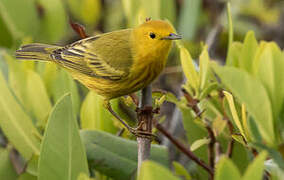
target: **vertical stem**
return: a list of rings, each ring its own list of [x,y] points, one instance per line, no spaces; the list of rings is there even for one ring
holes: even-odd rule
[[[137,130],[152,134],[152,120],[153,116],[152,111],[152,90],[151,85],[149,85],[142,90],[142,94],[140,107],[141,111],[139,112],[138,113],[138,125],[139,129]],[[150,138],[146,136],[144,137],[137,137],[138,151],[138,175],[143,161],[148,160],[150,155],[151,141],[152,136]]]

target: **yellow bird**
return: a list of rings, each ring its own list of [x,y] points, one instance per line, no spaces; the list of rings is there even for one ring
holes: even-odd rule
[[[107,107],[132,133],[136,132],[133,128],[129,127],[126,123],[117,117],[110,107],[109,100],[118,97],[135,92],[149,85],[161,72],[165,67],[167,58],[172,44],[172,40],[181,39],[181,36],[174,33],[174,28],[168,22],[160,20],[149,20],[144,23],[134,28],[115,31],[98,35],[80,40],[64,47],[58,46],[35,43],[22,46],[16,53],[16,59],[27,60],[50,61],[55,63],[64,68],[71,73],[72,77],[77,80],[90,89],[93,90],[103,97],[107,103]]]

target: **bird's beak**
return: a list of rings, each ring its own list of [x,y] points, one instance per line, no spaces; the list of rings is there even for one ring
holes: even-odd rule
[[[171,33],[167,36],[160,39],[165,40],[177,40],[182,39],[182,36],[177,34]]]

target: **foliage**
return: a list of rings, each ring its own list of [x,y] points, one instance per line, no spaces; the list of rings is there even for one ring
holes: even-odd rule
[[[105,1],[95,0],[0,0],[0,131],[0,179],[80,179],[84,180],[93,179],[99,180],[114,179],[155,179],[207,179],[206,171],[193,162],[186,164],[175,156],[170,156],[167,147],[160,145],[152,145],[150,160],[143,163],[140,173],[136,174],[137,162],[137,145],[130,133],[123,133],[121,137],[116,136],[121,126],[103,106],[103,102],[101,98],[72,79],[69,73],[53,64],[37,62],[22,62],[14,60],[13,53],[20,45],[32,42],[57,43],[66,44],[77,39],[68,24],[68,18],[83,23],[87,31],[93,33],[94,29],[106,31],[135,26],[143,21],[147,17],[166,19],[170,21],[184,37],[183,43],[177,42],[174,50],[170,55],[169,66],[180,65],[186,81],[181,87],[175,83],[171,86],[176,86],[179,92],[182,88],[184,94],[177,97],[172,93],[153,93],[155,106],[165,108],[164,104],[168,103],[175,104],[181,115],[185,138],[177,138],[188,147],[199,158],[209,165],[213,156],[215,172],[215,179],[260,179],[268,174],[275,179],[280,179],[284,169],[283,153],[284,85],[284,53],[276,42],[257,41],[256,37],[265,37],[265,32],[243,17],[253,18],[264,27],[271,25],[277,26],[280,16],[282,4],[275,0],[275,4],[270,7],[264,0],[251,0],[248,4],[242,0],[232,2],[232,8],[228,7],[228,27],[225,22],[223,10],[218,18],[213,17],[204,0],[184,0],[182,5],[173,0],[136,0]],[[199,32],[202,28],[208,34],[206,29],[214,29],[211,20],[227,27],[221,34],[216,45],[226,53],[220,54],[226,61],[222,66],[217,55],[212,57],[212,46],[200,44],[200,39],[206,39]],[[132,100],[126,97],[125,102],[118,98],[110,102],[117,113],[131,123],[135,123],[135,111]],[[166,79],[166,85],[179,80],[176,76],[174,80]],[[17,166],[26,167],[19,173]],[[213,143],[213,153],[207,153]],[[154,116],[161,121],[164,117]],[[232,141],[235,145],[230,149]],[[168,119],[170,113],[165,113]],[[10,157],[17,156],[16,160]]]

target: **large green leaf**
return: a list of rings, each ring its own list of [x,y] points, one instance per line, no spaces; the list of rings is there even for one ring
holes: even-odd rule
[[[180,50],[181,66],[182,64],[183,71],[187,80],[186,86],[190,86],[191,87],[197,91],[200,83],[199,81],[199,77],[194,65],[193,61],[189,53],[186,48],[182,47],[181,46]]]
[[[37,180],[37,177],[32,175],[28,173],[24,173],[20,175],[18,179],[19,180]]]
[[[94,168],[98,171],[107,175],[115,179],[129,179],[135,173],[137,166],[137,142],[135,141],[127,140],[102,131],[94,130],[81,130],[81,137],[85,145],[88,159],[90,167]],[[151,154],[150,159],[158,162],[168,167],[168,154],[166,148],[162,146],[156,145],[152,145],[151,150]]]
[[[84,129],[94,129],[101,130],[114,133],[116,132],[116,129],[113,122],[113,117],[103,105],[104,101],[101,96],[100,96],[93,91],[90,91],[82,104],[80,116],[81,126]]]
[[[27,88],[26,87],[27,77],[26,71],[23,65],[21,64],[25,62],[14,61],[16,60],[6,52],[4,53],[4,57],[6,61],[9,66],[9,85],[11,88],[13,92],[21,103],[26,105],[24,107],[24,108],[29,111],[31,111],[31,108],[29,102],[28,103],[26,92]]]
[[[228,55],[226,59],[226,64],[227,66],[231,66],[238,67],[239,65],[240,52],[242,51],[243,45],[242,43],[238,42],[233,42],[229,48],[228,53]]]
[[[72,103],[70,94],[64,96],[56,103],[50,116],[46,128],[41,148],[39,161],[38,176],[39,180],[43,180],[58,179],[65,180],[76,179],[80,173],[84,173],[88,174],[88,168],[86,156],[84,147],[82,143],[79,135],[78,126],[74,115],[72,109]]]
[[[207,46],[206,48],[205,46],[201,54],[199,59],[200,71],[200,77],[199,79],[200,85],[199,89],[202,90],[204,89],[207,84],[209,75],[209,55],[207,50]]]
[[[263,176],[264,164],[264,162],[267,156],[267,153],[264,151],[258,155],[251,164],[250,163],[244,175],[243,180],[250,180],[252,179],[257,180],[261,180]]]
[[[283,80],[284,74],[284,57],[281,53],[281,51],[278,46],[274,43],[267,43],[263,49],[263,50],[259,57],[259,63],[258,76],[267,90],[268,93],[271,100],[275,119],[278,119],[279,114],[281,110],[284,100],[284,78]]]
[[[39,23],[39,19],[36,10],[36,5],[34,0],[1,0],[0,3],[0,14],[1,18],[5,23],[5,24],[8,28],[10,33],[12,34],[14,38],[20,38],[25,36],[29,36],[36,35],[38,31]],[[3,36],[9,35],[8,31],[7,34],[1,34],[1,38]]]
[[[1,158],[0,165],[0,179],[5,180],[14,180],[16,179],[18,175],[13,166],[10,159],[10,151],[7,149],[0,148],[0,160]]]
[[[13,41],[13,37],[10,31],[9,31],[8,27],[4,21],[3,15],[2,17],[0,14],[0,32],[1,36],[0,41],[0,46],[2,46],[10,48],[12,45]]]
[[[138,180],[156,180],[161,179],[174,180],[178,180],[178,178],[173,175],[170,170],[160,165],[159,164],[152,161],[146,161],[142,163],[141,169],[138,176]]]
[[[252,72],[253,71],[253,67],[252,67],[255,54],[257,50],[258,45],[256,40],[254,36],[254,32],[253,31],[249,31],[246,36],[244,42],[243,47],[240,53],[239,63],[240,67],[248,72]]]
[[[13,91],[24,107],[27,112],[37,119],[38,125],[42,127],[45,123],[48,117],[48,115],[51,109],[51,103],[48,96],[45,86],[41,78],[34,70],[34,61],[17,61],[5,52],[5,58],[9,65],[9,83]]]
[[[53,43],[58,41],[59,40],[65,35],[66,35],[67,25],[67,21],[68,23],[67,17],[62,0],[38,0],[39,3],[42,7],[44,12],[42,16],[41,24],[40,29],[40,36],[39,38],[41,41]]]
[[[215,71],[221,79],[222,83],[225,84],[240,101],[245,104],[249,112],[253,117],[262,136],[265,140],[267,144],[272,145],[276,145],[276,141],[275,137],[273,124],[272,109],[270,101],[267,93],[265,89],[259,80],[252,77],[246,72],[233,67],[228,67],[214,66]]]
[[[216,166],[215,175],[215,180],[223,180],[227,179],[234,180],[241,180],[241,176],[239,170],[237,168],[230,159],[226,157],[222,157],[222,160],[221,158]]]
[[[183,165],[175,161],[174,160],[173,165],[175,172],[176,175],[182,177],[186,180],[191,180],[191,176],[190,176],[188,171],[187,171]]]
[[[0,115],[1,113],[0,124],[1,128],[6,136],[7,136],[9,140],[15,147],[25,159],[30,159],[33,154],[39,154],[39,149],[40,143],[38,137],[40,136],[37,130],[33,124],[30,118],[24,111],[9,89],[7,84],[1,72],[0,74]]]
[[[40,127],[44,127],[51,109],[51,103],[48,97],[46,89],[42,80],[40,76],[35,72],[31,70],[27,72],[27,85],[26,83],[27,92],[26,90],[27,96],[27,100],[28,100],[30,105],[31,105],[32,110],[31,110],[37,119],[37,122]]]
[[[47,72],[45,75],[45,82],[49,88],[50,93],[54,102],[57,102],[59,98],[61,98],[64,94],[69,93],[71,93],[72,103],[72,107],[76,115],[78,114],[80,107],[80,101],[78,89],[77,85],[76,85],[75,81],[68,72],[61,68],[56,69],[58,68],[57,67],[52,65],[49,65],[45,68],[47,68],[52,72]],[[46,77],[49,75],[53,75],[56,77],[49,77],[51,78]],[[57,70],[58,71],[54,72],[53,71],[53,70]]]

